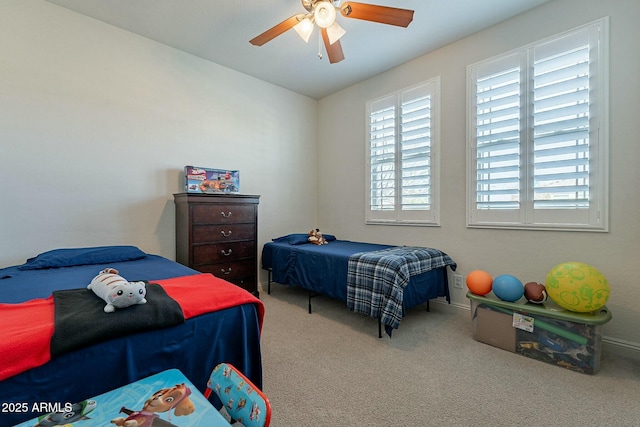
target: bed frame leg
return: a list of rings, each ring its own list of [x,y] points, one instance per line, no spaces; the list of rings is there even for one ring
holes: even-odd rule
[[[268,295],[270,295],[271,286],[272,278],[272,269],[268,269]]]
[[[379,336],[377,337],[382,338],[382,329],[381,318],[378,318],[378,330],[379,334],[378,334]]]
[[[323,294],[317,293],[313,293],[310,291],[309,290],[308,297],[308,313],[311,314],[312,314],[312,310],[311,301],[312,298],[317,296],[321,296]]]

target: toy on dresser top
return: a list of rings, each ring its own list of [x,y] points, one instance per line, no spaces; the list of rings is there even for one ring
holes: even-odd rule
[[[111,268],[105,268],[95,277],[87,287],[107,303],[103,310],[107,313],[114,312],[116,308],[125,308],[133,305],[146,303],[146,290],[145,283],[141,281],[133,282],[129,282],[122,277],[118,275],[118,270]]]

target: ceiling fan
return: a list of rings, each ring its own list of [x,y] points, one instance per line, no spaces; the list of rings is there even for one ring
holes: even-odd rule
[[[304,41],[308,42],[314,27],[314,23],[320,28],[321,34],[330,63],[336,63],[343,60],[344,56],[339,39],[345,34],[345,30],[336,22],[337,11],[346,18],[357,19],[403,27],[407,27],[412,22],[414,10],[403,9],[348,1],[340,6],[340,1],[324,0],[300,0],[307,13],[294,15],[271,28],[251,40],[250,43],[257,46],[261,46],[290,29],[293,28]]]

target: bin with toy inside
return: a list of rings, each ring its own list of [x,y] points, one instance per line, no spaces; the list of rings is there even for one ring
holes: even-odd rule
[[[538,360],[583,373],[594,374],[599,371],[602,345],[602,326],[613,317],[605,305],[594,312],[580,313],[569,311],[548,300],[543,304],[533,304],[529,302],[509,302],[498,299],[491,293],[481,297],[468,291],[467,296],[470,300],[472,319],[472,333],[475,340]]]

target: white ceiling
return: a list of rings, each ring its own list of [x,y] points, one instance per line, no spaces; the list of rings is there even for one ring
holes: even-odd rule
[[[318,99],[396,66],[551,0],[360,0],[367,3],[415,10],[414,19],[408,29],[338,16],[338,22],[347,32],[340,40],[346,60],[330,65],[325,53],[323,60],[318,58],[319,42],[317,28],[306,45],[292,29],[260,47],[250,45],[249,40],[291,16],[306,12],[300,0],[47,0],[50,2],[208,60],[302,94]]]

